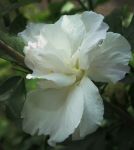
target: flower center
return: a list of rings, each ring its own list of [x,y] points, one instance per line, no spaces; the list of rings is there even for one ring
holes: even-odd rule
[[[81,69],[79,64],[79,60],[77,58],[77,60],[74,67],[76,78],[76,82],[80,81],[83,77],[85,73],[85,71]]]
[[[83,77],[85,73],[85,71],[83,70],[78,70],[78,73],[76,73],[76,81],[80,81]]]

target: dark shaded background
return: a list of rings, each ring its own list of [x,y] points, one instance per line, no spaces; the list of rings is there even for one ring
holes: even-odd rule
[[[134,58],[132,58],[129,64],[131,69],[129,74],[121,81],[115,85],[109,84],[96,83],[104,100],[105,110],[105,119],[102,126],[94,133],[88,136],[84,139],[80,141],[71,142],[71,137],[63,143],[58,145],[54,148],[49,147],[46,142],[48,137],[39,136],[31,136],[24,133],[21,129],[21,124],[20,113],[25,95],[28,90],[35,88],[35,83],[28,81],[25,85],[25,76],[27,72],[26,70],[21,68],[14,59],[8,56],[0,49],[0,121],[0,150],[134,150]],[[0,40],[4,41],[8,45],[12,47],[19,52],[23,54],[23,44],[17,37],[17,33],[25,29],[27,22],[40,22],[51,23],[57,20],[61,15],[66,14],[73,14],[92,9],[97,12],[102,14],[106,16],[105,21],[110,25],[110,31],[116,32],[120,33],[126,37],[130,43],[132,47],[132,54],[134,47],[134,20],[133,16],[134,8],[134,0],[92,0],[94,6],[92,7],[88,5],[88,0],[83,1],[75,0],[44,0],[40,1],[36,0],[0,0]],[[12,108],[14,111],[13,113]]]

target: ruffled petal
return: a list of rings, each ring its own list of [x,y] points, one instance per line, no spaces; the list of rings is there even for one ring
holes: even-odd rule
[[[59,72],[60,73],[72,73],[72,66],[70,64],[70,59],[68,55],[64,50],[56,49],[53,48],[49,46],[47,46],[43,48],[45,49],[40,49],[27,47],[24,49],[28,49],[25,51],[27,51],[25,57],[25,63],[29,68],[33,70],[34,75],[41,76],[46,75],[46,74],[54,72],[55,73]]]
[[[42,34],[41,33],[41,31],[44,27],[44,24],[42,23],[29,23],[26,27],[26,29],[22,32],[18,33],[18,37],[19,35],[22,39],[23,38],[24,41],[26,45],[27,45],[30,40],[32,42],[37,40],[38,39],[38,35]]]
[[[95,13],[95,12],[90,11],[86,11],[81,14],[81,18],[85,26],[87,32],[91,33],[97,30],[98,30],[98,27],[99,29],[102,24],[104,18],[105,17],[100,14]]]
[[[57,73],[53,73],[49,74],[41,76],[37,76],[33,74],[29,74],[27,75],[27,79],[42,79],[38,81],[38,85],[43,89],[52,88],[56,88],[69,86],[73,84],[76,80],[76,76],[74,75],[68,75]]]
[[[83,95],[79,86],[73,86],[75,87],[71,87],[59,89],[38,90],[32,92],[28,94],[27,99],[24,105],[22,113],[23,121],[23,128],[25,132],[32,134],[32,135],[36,133],[39,135],[50,135],[49,141],[49,144],[53,146],[56,142],[61,142],[65,140],[70,134],[72,134],[79,124],[83,113]]]
[[[70,44],[68,38],[64,32],[62,31],[61,27],[56,24],[51,24],[35,23],[29,23],[24,31],[19,33],[18,36],[19,36],[23,39],[27,46],[28,45],[33,46],[33,48],[38,46],[38,48],[41,47],[45,46],[46,44],[52,46],[50,47],[54,47],[56,49],[65,49],[69,51],[71,49]]]
[[[50,45],[56,49],[60,49],[60,50],[62,49],[64,53],[65,50],[67,54],[68,53],[70,56],[71,54],[71,47],[70,42],[67,35],[66,35],[60,26],[60,24],[59,26],[56,22],[55,24],[49,24],[45,25],[43,31],[42,29],[42,34],[44,38],[48,43]]]
[[[80,139],[93,132],[100,126],[103,119],[104,109],[104,108],[101,96],[100,95],[98,89],[93,83],[93,82],[86,77],[84,77],[81,82],[80,85],[80,86],[82,89],[84,96],[84,110],[80,125],[79,126],[75,132],[73,138],[76,139]]]
[[[25,57],[25,63],[29,68],[33,70],[34,74],[38,74],[38,76],[52,72],[61,72],[67,73],[71,72],[69,71],[71,67],[70,62],[69,64],[71,57],[71,49],[70,44],[68,38],[61,28],[58,24],[50,24],[48,25],[44,24],[40,24],[30,23],[24,31],[18,34],[24,39],[24,40],[26,43],[26,45],[24,49]]]
[[[119,34],[110,32],[106,34],[108,35],[107,36],[106,39],[99,45],[97,46],[88,53],[89,63],[90,65],[88,73],[90,78],[95,81],[104,82],[116,82],[124,77],[127,72],[129,72],[129,68],[128,64],[131,57],[131,53],[130,49],[131,49],[129,44],[125,38]]]
[[[103,41],[106,37],[106,34],[109,27],[108,26],[108,25],[103,22],[103,18],[104,18],[103,16],[92,12],[85,12],[84,14],[83,12],[82,18],[86,27],[87,32],[85,36],[83,41],[82,42],[80,48],[79,46],[80,56],[80,68],[83,69],[88,69],[89,67],[89,61],[88,54],[90,51],[92,49],[98,44],[102,42],[102,39]]]
[[[85,27],[81,19],[81,16],[79,15],[64,15],[64,16],[59,19],[61,20],[58,20],[56,24],[61,27],[62,30],[64,31],[68,38],[70,43],[71,47],[72,54],[77,51],[77,50],[81,43],[85,35]]]

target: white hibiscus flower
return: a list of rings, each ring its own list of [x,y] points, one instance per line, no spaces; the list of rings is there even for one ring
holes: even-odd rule
[[[103,120],[104,109],[102,99],[97,88],[91,80],[102,82],[115,82],[123,78],[125,74],[129,71],[128,63],[131,57],[130,46],[126,39],[118,33],[107,32],[109,26],[103,22],[104,16],[91,12],[83,12],[85,13],[68,16],[62,16],[56,23],[52,24],[30,23],[25,30],[19,34],[24,40],[26,45],[24,49],[25,57],[25,63],[34,73],[27,75],[27,78],[32,79],[37,78],[41,79],[39,84],[39,88],[29,93],[28,95],[22,111],[23,123],[23,127],[24,131],[31,134],[46,135],[50,136],[48,143],[53,146],[55,143],[64,141],[69,135],[73,134],[73,138],[78,139],[82,138],[96,130]]]

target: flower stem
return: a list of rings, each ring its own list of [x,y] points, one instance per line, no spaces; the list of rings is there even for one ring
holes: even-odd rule
[[[12,48],[4,43],[4,42],[0,40],[0,48],[4,50],[4,52],[10,56],[18,62],[23,65],[25,65],[24,62],[24,56],[20,54],[20,53],[16,51]]]
[[[5,43],[1,40],[0,41],[0,50],[1,48],[4,52],[6,54],[12,58],[17,62],[19,66],[23,67],[25,69],[30,71],[30,69],[26,67],[25,63],[24,62],[24,56],[22,55],[11,47]]]
[[[88,0],[88,9],[90,10],[94,10],[93,3],[93,1],[92,0]]]
[[[77,0],[77,1],[81,6],[84,10],[88,10],[84,4],[81,0]]]

